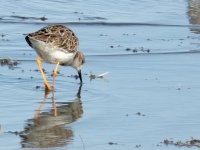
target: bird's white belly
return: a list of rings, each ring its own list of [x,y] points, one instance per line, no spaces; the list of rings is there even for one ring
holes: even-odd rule
[[[53,52],[49,54],[51,56],[46,59],[48,60],[44,60],[50,63],[55,63],[60,62],[60,64],[70,65],[72,62],[74,57],[74,53],[66,53],[62,51],[56,50],[53,51]]]
[[[34,49],[35,49],[38,55],[48,63],[53,63],[55,64],[59,62],[61,64],[70,65],[72,62],[75,54],[74,53],[70,53],[65,50],[58,48],[55,47],[51,44],[47,44],[41,41],[31,40],[30,40]]]

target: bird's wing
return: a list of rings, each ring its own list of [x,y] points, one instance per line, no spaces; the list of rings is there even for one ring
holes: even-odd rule
[[[42,41],[48,44],[50,44],[55,47],[62,49],[65,51],[70,52],[74,52],[78,50],[79,42],[79,41],[74,32],[68,28],[62,25],[51,25],[46,27],[45,27],[36,32],[28,34],[28,38],[29,37],[36,40]]]

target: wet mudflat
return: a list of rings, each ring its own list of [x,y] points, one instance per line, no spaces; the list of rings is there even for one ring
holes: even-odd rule
[[[200,105],[199,98],[200,82],[199,75],[200,57],[199,48],[198,3],[194,1],[147,1],[141,2],[132,1],[106,2],[90,1],[86,2],[80,1],[71,1],[44,1],[40,2],[30,1],[7,1],[2,4],[2,12],[0,18],[0,92],[0,149],[67,149],[71,150],[82,149],[90,150],[115,149],[178,149],[199,148],[199,125]],[[71,28],[78,35],[80,42],[80,49],[86,54],[86,63],[83,68],[83,76],[84,84],[80,86],[74,70],[68,67],[59,67],[59,74],[56,80],[55,91],[45,94],[43,82],[35,61],[37,55],[25,42],[23,34],[35,31],[49,23],[61,23]],[[43,63],[48,81],[52,82],[51,74],[55,66]],[[41,10],[42,5],[47,9]]]

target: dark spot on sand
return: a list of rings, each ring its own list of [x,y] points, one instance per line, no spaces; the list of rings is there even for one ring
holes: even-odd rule
[[[1,34],[1,36],[2,38],[6,36],[5,34]]]
[[[96,75],[91,72],[90,71],[90,76],[89,74],[90,81],[94,79],[104,79],[104,76],[110,72],[106,72],[102,74],[98,75]]]
[[[132,53],[137,53],[138,50],[136,48],[132,50],[134,52]]]
[[[103,34],[98,35],[101,36],[107,36],[109,35]]]
[[[40,71],[39,69],[36,69],[32,70],[29,71],[41,72]],[[44,68],[42,69],[45,74],[46,72],[46,70]]]
[[[42,87],[37,85],[37,86],[34,88],[39,89]]]
[[[200,140],[199,139],[191,138],[190,140],[182,141],[181,140],[175,141],[172,139],[168,140],[170,139],[166,139],[162,142],[160,142],[168,146],[169,145],[173,145],[179,147],[188,147],[188,148],[192,147],[196,147],[200,148]]]
[[[124,36],[128,36],[130,34],[126,33],[123,33]]]
[[[146,53],[150,53],[150,49],[147,49],[143,47],[138,47],[140,48],[136,48],[130,49],[132,48],[126,48],[126,51],[128,51],[132,50],[133,53],[141,52]]]
[[[149,49],[142,47],[137,47],[139,48],[134,48],[132,49],[133,53],[141,52],[146,53],[150,53],[150,49],[148,48]]]
[[[126,48],[126,51],[130,51],[132,49],[130,48]]]
[[[42,17],[29,17],[25,16],[13,15],[9,16],[12,18],[24,20],[32,19],[33,20],[38,20],[45,21],[49,19],[44,16]]]
[[[43,21],[45,21],[49,19],[47,18],[44,16],[39,19]]]
[[[148,38],[149,39],[145,39],[148,41],[152,41],[152,40]]]
[[[25,20],[25,19],[29,19],[29,17],[21,16],[16,15],[12,15],[9,17],[13,18]]]
[[[95,77],[97,76],[91,73],[89,77],[90,77],[90,80],[97,78]]]
[[[8,39],[2,39],[2,41],[11,41]]]
[[[108,142],[109,145],[118,145],[118,143],[114,142]]]
[[[73,78],[77,80],[79,77],[78,75],[70,75],[66,77],[70,77]]]
[[[72,13],[77,14],[85,14],[82,12],[75,11]]]
[[[99,16],[95,17],[83,17],[83,20],[107,20],[107,19],[103,17],[97,17]]]
[[[136,145],[135,148],[140,148],[142,146],[140,145]]]
[[[1,39],[2,37],[1,41],[10,41],[10,40],[5,38],[6,34],[1,34]]]
[[[142,112],[137,112],[136,115],[141,116],[145,116],[147,115],[140,113]]]
[[[53,73],[54,71],[53,69],[51,76],[52,77],[53,77]],[[60,71],[57,71],[57,75],[60,74]]]
[[[161,143],[165,143],[163,144],[167,145],[175,143],[171,140],[166,139]]]
[[[7,66],[11,69],[12,69],[18,65],[20,63],[17,61],[13,60],[9,58],[0,58],[0,65],[3,66]]]
[[[114,48],[113,44],[112,46],[111,44],[110,48]]]
[[[92,17],[95,18],[97,20],[108,20],[106,18],[102,17]]]

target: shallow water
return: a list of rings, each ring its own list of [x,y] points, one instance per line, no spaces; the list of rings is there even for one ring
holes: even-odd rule
[[[200,87],[199,70],[200,61],[199,44],[199,10],[200,5],[197,0],[180,0],[174,1],[170,0],[143,0],[137,1],[133,0],[107,1],[69,1],[61,0],[53,1],[45,0],[41,1],[9,0],[1,3],[0,16],[0,58],[10,58],[19,62],[18,66],[1,66],[0,77],[0,149],[20,149],[24,148],[31,149],[49,148],[54,149],[109,149],[180,149],[174,146],[167,146],[162,143],[164,139],[172,138],[176,141],[190,139],[191,137],[200,138],[199,133],[199,91]],[[84,84],[81,88],[78,81],[73,77],[77,73],[71,68],[59,67],[60,73],[56,80],[55,91],[45,95],[42,79],[35,63],[36,53],[25,42],[23,34],[35,31],[44,26],[53,23],[61,23],[70,27],[78,35],[80,42],[80,49],[86,54],[86,63],[83,69]],[[48,79],[51,83],[51,72],[55,66],[43,63]],[[97,75],[105,72],[110,72],[103,78],[90,79],[90,73]]]

